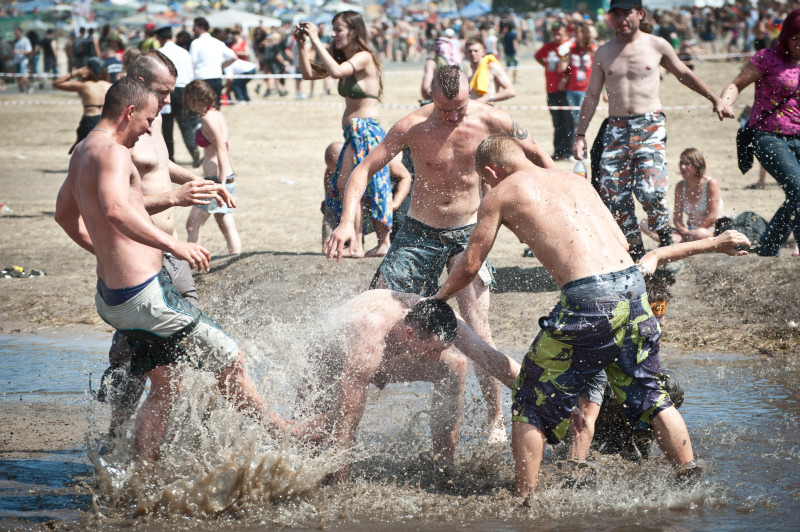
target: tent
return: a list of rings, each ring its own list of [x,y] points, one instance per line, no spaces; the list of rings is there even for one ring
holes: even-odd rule
[[[263,25],[269,27],[276,27],[281,25],[280,20],[271,17],[234,9],[227,9],[213,12],[205,16],[209,24],[213,28],[231,28],[240,23],[245,30],[256,27],[263,22]]]
[[[349,4],[343,1],[333,0],[334,1],[325,2],[322,7],[323,10],[328,12],[337,13],[344,11],[355,11],[363,15],[364,11],[363,7],[357,5]]]
[[[491,5],[484,2],[478,0],[474,0],[459,10],[459,15],[466,18],[472,18],[484,15],[492,11]]]

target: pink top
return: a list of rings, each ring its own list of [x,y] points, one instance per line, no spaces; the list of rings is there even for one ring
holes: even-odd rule
[[[772,47],[758,51],[749,61],[764,75],[756,82],[753,107],[748,126],[760,130],[785,135],[800,135],[800,66],[784,62],[775,48]],[[755,125],[761,117],[768,113],[787,97],[791,97],[774,112]]]

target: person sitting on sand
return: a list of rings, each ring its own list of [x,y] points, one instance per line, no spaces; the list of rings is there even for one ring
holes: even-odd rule
[[[569,172],[541,168],[529,162],[518,140],[507,134],[493,134],[479,145],[474,163],[484,186],[490,188],[479,206],[476,225],[464,253],[434,297],[444,302],[473,281],[490,251],[501,226],[505,226],[529,247],[562,289],[560,301],[549,315],[539,320],[541,329],[526,355],[512,394],[512,450],[515,466],[515,495],[525,497],[535,489],[546,442],[554,445],[564,439],[579,393],[596,374],[605,369],[618,400],[625,404],[628,423],[640,432],[653,426],[662,451],[681,476],[697,472],[691,442],[686,426],[658,376],[661,369],[659,354],[660,327],[648,304],[644,279],[628,253],[628,241],[588,180]]]
[[[330,437],[334,446],[347,450],[352,444],[366,404],[368,387],[371,383],[381,390],[388,384],[417,381],[434,383],[430,419],[434,452],[446,466],[454,461],[458,435],[463,412],[467,361],[462,353],[469,353],[470,358],[490,367],[492,372],[508,382],[519,372],[519,365],[487,344],[445,303],[411,294],[384,290],[368,290],[346,302],[334,312],[333,323],[328,323],[315,337],[310,348],[313,354],[303,386],[298,392],[296,412],[325,414],[331,430]],[[347,464],[334,474],[334,481],[349,480],[350,468]]]
[[[701,152],[695,148],[688,148],[681,153],[679,167],[683,180],[676,184],[673,217],[673,242],[693,241],[712,237],[717,219],[722,216],[723,205],[719,182],[706,174],[706,161]],[[660,240],[657,232],[649,230],[646,220],[640,223],[641,231],[655,240]]]

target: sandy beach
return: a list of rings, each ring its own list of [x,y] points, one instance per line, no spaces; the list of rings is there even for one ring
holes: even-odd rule
[[[237,337],[247,338],[252,327],[273,316],[286,322],[303,318],[367,288],[379,259],[327,261],[320,253],[323,152],[328,143],[341,139],[341,100],[335,96],[302,101],[255,96],[255,104],[225,107],[238,190],[236,220],[245,251],[238,257],[225,256],[225,242],[212,220],[203,227],[203,243],[214,255],[211,271],[195,275],[203,308]],[[56,194],[64,178],[81,109],[74,94],[44,92],[18,95],[13,87],[0,94],[0,115],[6,127],[0,152],[0,200],[14,210],[0,219],[0,267],[18,266],[43,270],[47,275],[28,279],[0,279],[0,333],[20,334],[109,335],[111,329],[98,318],[94,306],[94,258],[71,242],[53,220]],[[673,289],[661,348],[675,352],[740,353],[777,366],[800,354],[800,260],[785,246],[779,258],[704,256],[689,258]],[[757,176],[757,168],[744,176],[737,170],[734,139],[737,121],[718,122],[709,103],[667,75],[662,84],[661,99],[667,115],[670,206],[679,180],[678,157],[683,148],[696,147],[706,155],[708,174],[720,180],[726,212],[755,211],[768,220],[785,196],[770,176],[766,190],[744,190]],[[497,346],[522,352],[538,332],[537,319],[553,306],[558,288],[536,259],[522,257],[523,246],[505,229],[489,258],[497,270],[497,290],[492,295],[490,321]],[[19,458],[82,445],[86,426],[80,418],[64,423],[72,407],[0,402],[0,456]],[[517,98],[500,107],[507,110],[552,152],[552,124],[546,109],[542,70],[530,60],[522,62]],[[420,65],[387,67],[381,120],[386,129],[412,109],[419,97]],[[739,72],[739,62],[700,62],[696,71],[717,93]],[[182,143],[176,139],[176,160],[187,165],[191,159]],[[178,235],[184,239],[187,209],[178,210]],[[598,110],[588,133],[592,138],[606,111]],[[752,101],[752,87],[739,98],[739,104]],[[563,169],[571,169],[572,163],[562,162]]]

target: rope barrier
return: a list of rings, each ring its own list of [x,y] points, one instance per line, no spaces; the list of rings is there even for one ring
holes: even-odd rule
[[[324,102],[301,100],[299,101],[256,101],[236,103],[236,102],[223,103],[222,106],[251,105],[291,106],[306,107],[331,107],[344,108],[344,102]],[[60,105],[81,105],[81,101],[71,100],[0,100],[0,106]],[[522,105],[518,106],[510,105],[498,105],[496,108],[507,111],[530,110],[581,110],[579,106],[552,106]],[[688,105],[666,106],[662,107],[663,111],[682,110],[711,110],[710,104],[706,105]],[[418,109],[420,105],[400,104],[381,104],[380,107],[384,109],[400,109],[411,110]],[[596,110],[601,111],[607,110],[606,106],[598,106]],[[744,104],[737,104],[732,107],[741,108],[748,107]]]

